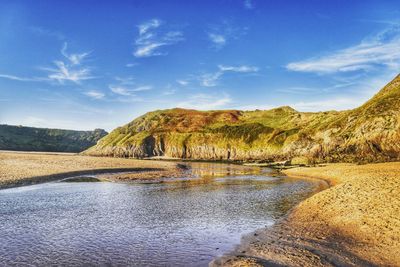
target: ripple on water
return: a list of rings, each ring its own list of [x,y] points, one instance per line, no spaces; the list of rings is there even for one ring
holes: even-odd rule
[[[244,171],[240,167],[221,164],[201,164],[202,178],[177,179],[167,183],[144,184],[140,183],[124,184],[102,182],[98,183],[83,182],[79,183],[52,183],[4,190],[0,190],[0,253],[1,265],[29,265],[44,266],[56,263],[60,265],[105,265],[124,266],[128,265],[165,266],[206,266],[211,259],[231,249],[240,242],[241,235],[255,230],[265,225],[269,225],[282,216],[294,205],[309,195],[313,189],[312,182],[267,176],[269,172],[257,171],[249,167]],[[206,175],[208,167],[214,175]]]

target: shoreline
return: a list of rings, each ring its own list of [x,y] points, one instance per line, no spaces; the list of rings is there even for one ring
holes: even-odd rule
[[[0,190],[4,189],[55,181],[78,176],[91,175],[101,176],[109,173],[113,181],[126,181],[130,179],[147,179],[162,176],[168,176],[175,177],[183,174],[184,168],[179,164],[175,162],[161,161],[153,161],[130,159],[96,157],[84,156],[75,154],[57,153],[41,153],[0,151]]]
[[[81,176],[94,176],[110,174],[111,175],[117,175],[125,173],[130,173],[134,172],[137,174],[143,174],[147,172],[162,171],[162,169],[142,168],[108,168],[104,169],[94,169],[84,170],[78,171],[64,172],[48,175],[31,177],[27,178],[7,184],[0,184],[0,190],[19,187],[39,184],[51,182],[59,181],[70,178],[77,178]]]
[[[359,165],[344,163],[329,164],[315,167],[300,167],[282,170],[281,173],[293,178],[310,179],[318,182],[314,193],[289,211],[287,215],[271,227],[260,229],[242,238],[241,244],[233,251],[211,262],[209,266],[240,266],[244,264],[259,266],[334,266],[351,265],[374,266],[400,266],[400,256],[396,254],[400,249],[400,205],[400,174],[396,174],[400,168],[399,162]],[[96,175],[99,179],[106,174],[110,181],[127,182],[131,180],[181,176],[187,170],[177,162],[158,160],[154,161],[129,159],[96,157],[68,154],[13,153],[0,151],[0,189],[36,184],[87,175]]]
[[[295,207],[281,220],[271,227],[260,229],[244,237],[235,250],[220,257],[211,262],[209,266],[350,266],[400,266],[400,219],[398,215],[400,211],[400,177],[397,171],[400,167],[400,162],[358,165],[343,163],[326,165],[317,167],[301,167],[281,171],[289,177],[324,180],[332,186],[315,194],[301,202]]]

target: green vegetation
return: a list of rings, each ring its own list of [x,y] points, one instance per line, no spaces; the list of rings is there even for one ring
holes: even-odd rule
[[[286,106],[269,110],[241,111],[235,110],[203,111],[180,109],[159,110],[147,113],[124,126],[117,128],[108,135],[100,140],[98,144],[85,152],[92,155],[100,155],[130,157],[162,156],[197,159],[252,160],[266,161],[279,160],[291,160],[303,162],[323,162],[350,161],[364,162],[400,159],[400,87],[400,76],[398,76],[370,100],[360,107],[353,110],[341,111],[311,112],[299,112]]]
[[[0,125],[0,150],[32,151],[63,152],[80,152],[96,144],[99,139],[105,136],[108,133],[101,129],[97,129],[93,131],[78,131],[54,129],[39,128],[5,125]]]

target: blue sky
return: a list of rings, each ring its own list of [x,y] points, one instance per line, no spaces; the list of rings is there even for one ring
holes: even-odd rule
[[[368,99],[400,71],[400,5],[398,1],[269,1],[265,0],[143,1],[34,1],[0,0],[0,123],[41,127],[84,129],[102,128],[109,130],[126,123],[147,111],[177,107],[201,109],[267,109],[288,104],[299,111],[341,110],[356,107]]]

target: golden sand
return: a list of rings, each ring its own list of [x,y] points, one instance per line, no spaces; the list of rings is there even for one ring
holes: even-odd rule
[[[328,229],[355,241],[352,245],[346,248],[362,258],[379,265],[400,265],[400,162],[385,163],[361,165],[345,164],[330,164],[322,167],[308,168],[298,168],[286,170],[285,173],[290,176],[323,178],[335,186],[317,194],[301,203],[290,216],[290,220],[303,227],[312,227],[323,232]]]
[[[212,262],[210,266],[343,266],[400,266],[400,162],[361,165],[347,164],[329,164],[319,167],[305,167],[286,170],[283,173],[294,177],[323,179],[333,186],[318,193],[307,199],[294,208],[290,214],[280,222],[269,228],[261,229],[243,239],[241,244],[235,251]]]

